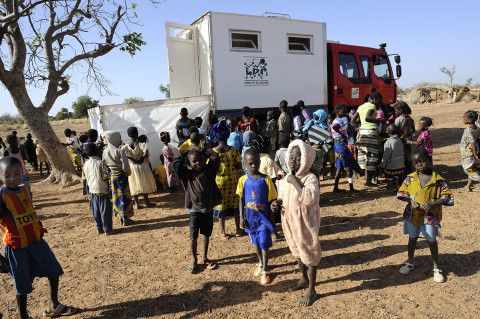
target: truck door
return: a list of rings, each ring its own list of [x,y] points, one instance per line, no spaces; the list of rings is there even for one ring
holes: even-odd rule
[[[194,26],[165,22],[166,30],[167,47],[169,67],[170,89],[170,98],[179,98],[200,95],[200,90],[198,69],[196,30]]]
[[[356,54],[354,52],[338,51],[337,56],[337,70],[333,70],[336,74],[336,90],[334,90],[333,106],[339,103],[343,103],[351,107],[360,105],[364,102],[362,98],[364,95],[364,82],[363,75],[360,70]]]
[[[372,80],[372,85],[382,96],[383,102],[386,104],[391,104],[395,103],[396,99],[396,89],[391,70],[389,59],[386,53],[384,54],[372,54],[373,70]]]

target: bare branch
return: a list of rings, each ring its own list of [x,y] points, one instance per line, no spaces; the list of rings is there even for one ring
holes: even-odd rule
[[[53,42],[61,40],[63,40],[64,37],[68,35],[72,35],[78,33],[80,29],[80,26],[82,22],[84,17],[82,16],[76,21],[73,29],[69,29],[59,33],[54,36],[52,40]]]
[[[15,0],[13,5],[14,5],[15,11],[8,14],[4,16],[0,16],[0,23],[7,23],[9,22],[18,20],[20,17],[28,15],[32,9],[39,5],[51,1],[49,0],[40,0],[25,6],[24,6],[22,11],[18,12],[18,5],[20,4],[14,3],[16,2]]]
[[[62,21],[58,24],[53,26],[52,35],[53,33],[53,32],[59,30],[64,27],[65,27],[71,23],[75,14],[79,12],[79,10],[78,9],[81,3],[81,0],[76,0],[76,1],[72,9],[65,20]]]

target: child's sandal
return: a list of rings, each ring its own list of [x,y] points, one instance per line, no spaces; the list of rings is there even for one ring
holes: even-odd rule
[[[261,281],[260,279],[260,281],[262,285],[266,285],[270,284],[271,280],[270,277],[270,273],[266,271],[262,271]]]
[[[254,272],[254,276],[257,277],[261,275],[262,274],[262,270],[263,266],[260,264],[256,264],[256,267]]]
[[[414,264],[407,262],[405,262],[403,266],[399,269],[399,272],[404,275],[406,275],[410,273],[415,267],[414,268]]]

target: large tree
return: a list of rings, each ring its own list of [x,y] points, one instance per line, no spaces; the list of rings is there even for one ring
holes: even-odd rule
[[[52,171],[49,177],[49,182],[68,182],[76,173],[69,155],[58,139],[48,121],[48,114],[58,97],[68,92],[74,67],[80,63],[87,65],[86,79],[90,85],[95,85],[99,90],[108,91],[107,84],[94,60],[108,53],[117,47],[133,55],[144,43],[141,34],[129,30],[129,26],[136,23],[135,4],[121,0],[0,0],[0,80],[9,92],[17,109],[31,130],[38,138],[52,165]],[[27,89],[30,85],[44,89],[45,93],[43,101],[38,105],[34,105]],[[154,4],[162,1],[150,0]]]

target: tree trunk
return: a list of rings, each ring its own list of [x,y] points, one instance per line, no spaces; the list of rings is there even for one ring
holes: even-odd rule
[[[52,183],[60,183],[64,185],[74,184],[79,182],[79,178],[73,165],[72,159],[65,146],[62,145],[59,139],[48,121],[48,115],[40,108],[35,108],[29,98],[25,89],[20,87],[15,87],[10,90],[11,95],[16,106],[19,112],[25,121],[34,136],[38,139],[41,146],[48,158],[52,168],[51,173],[47,180]]]

